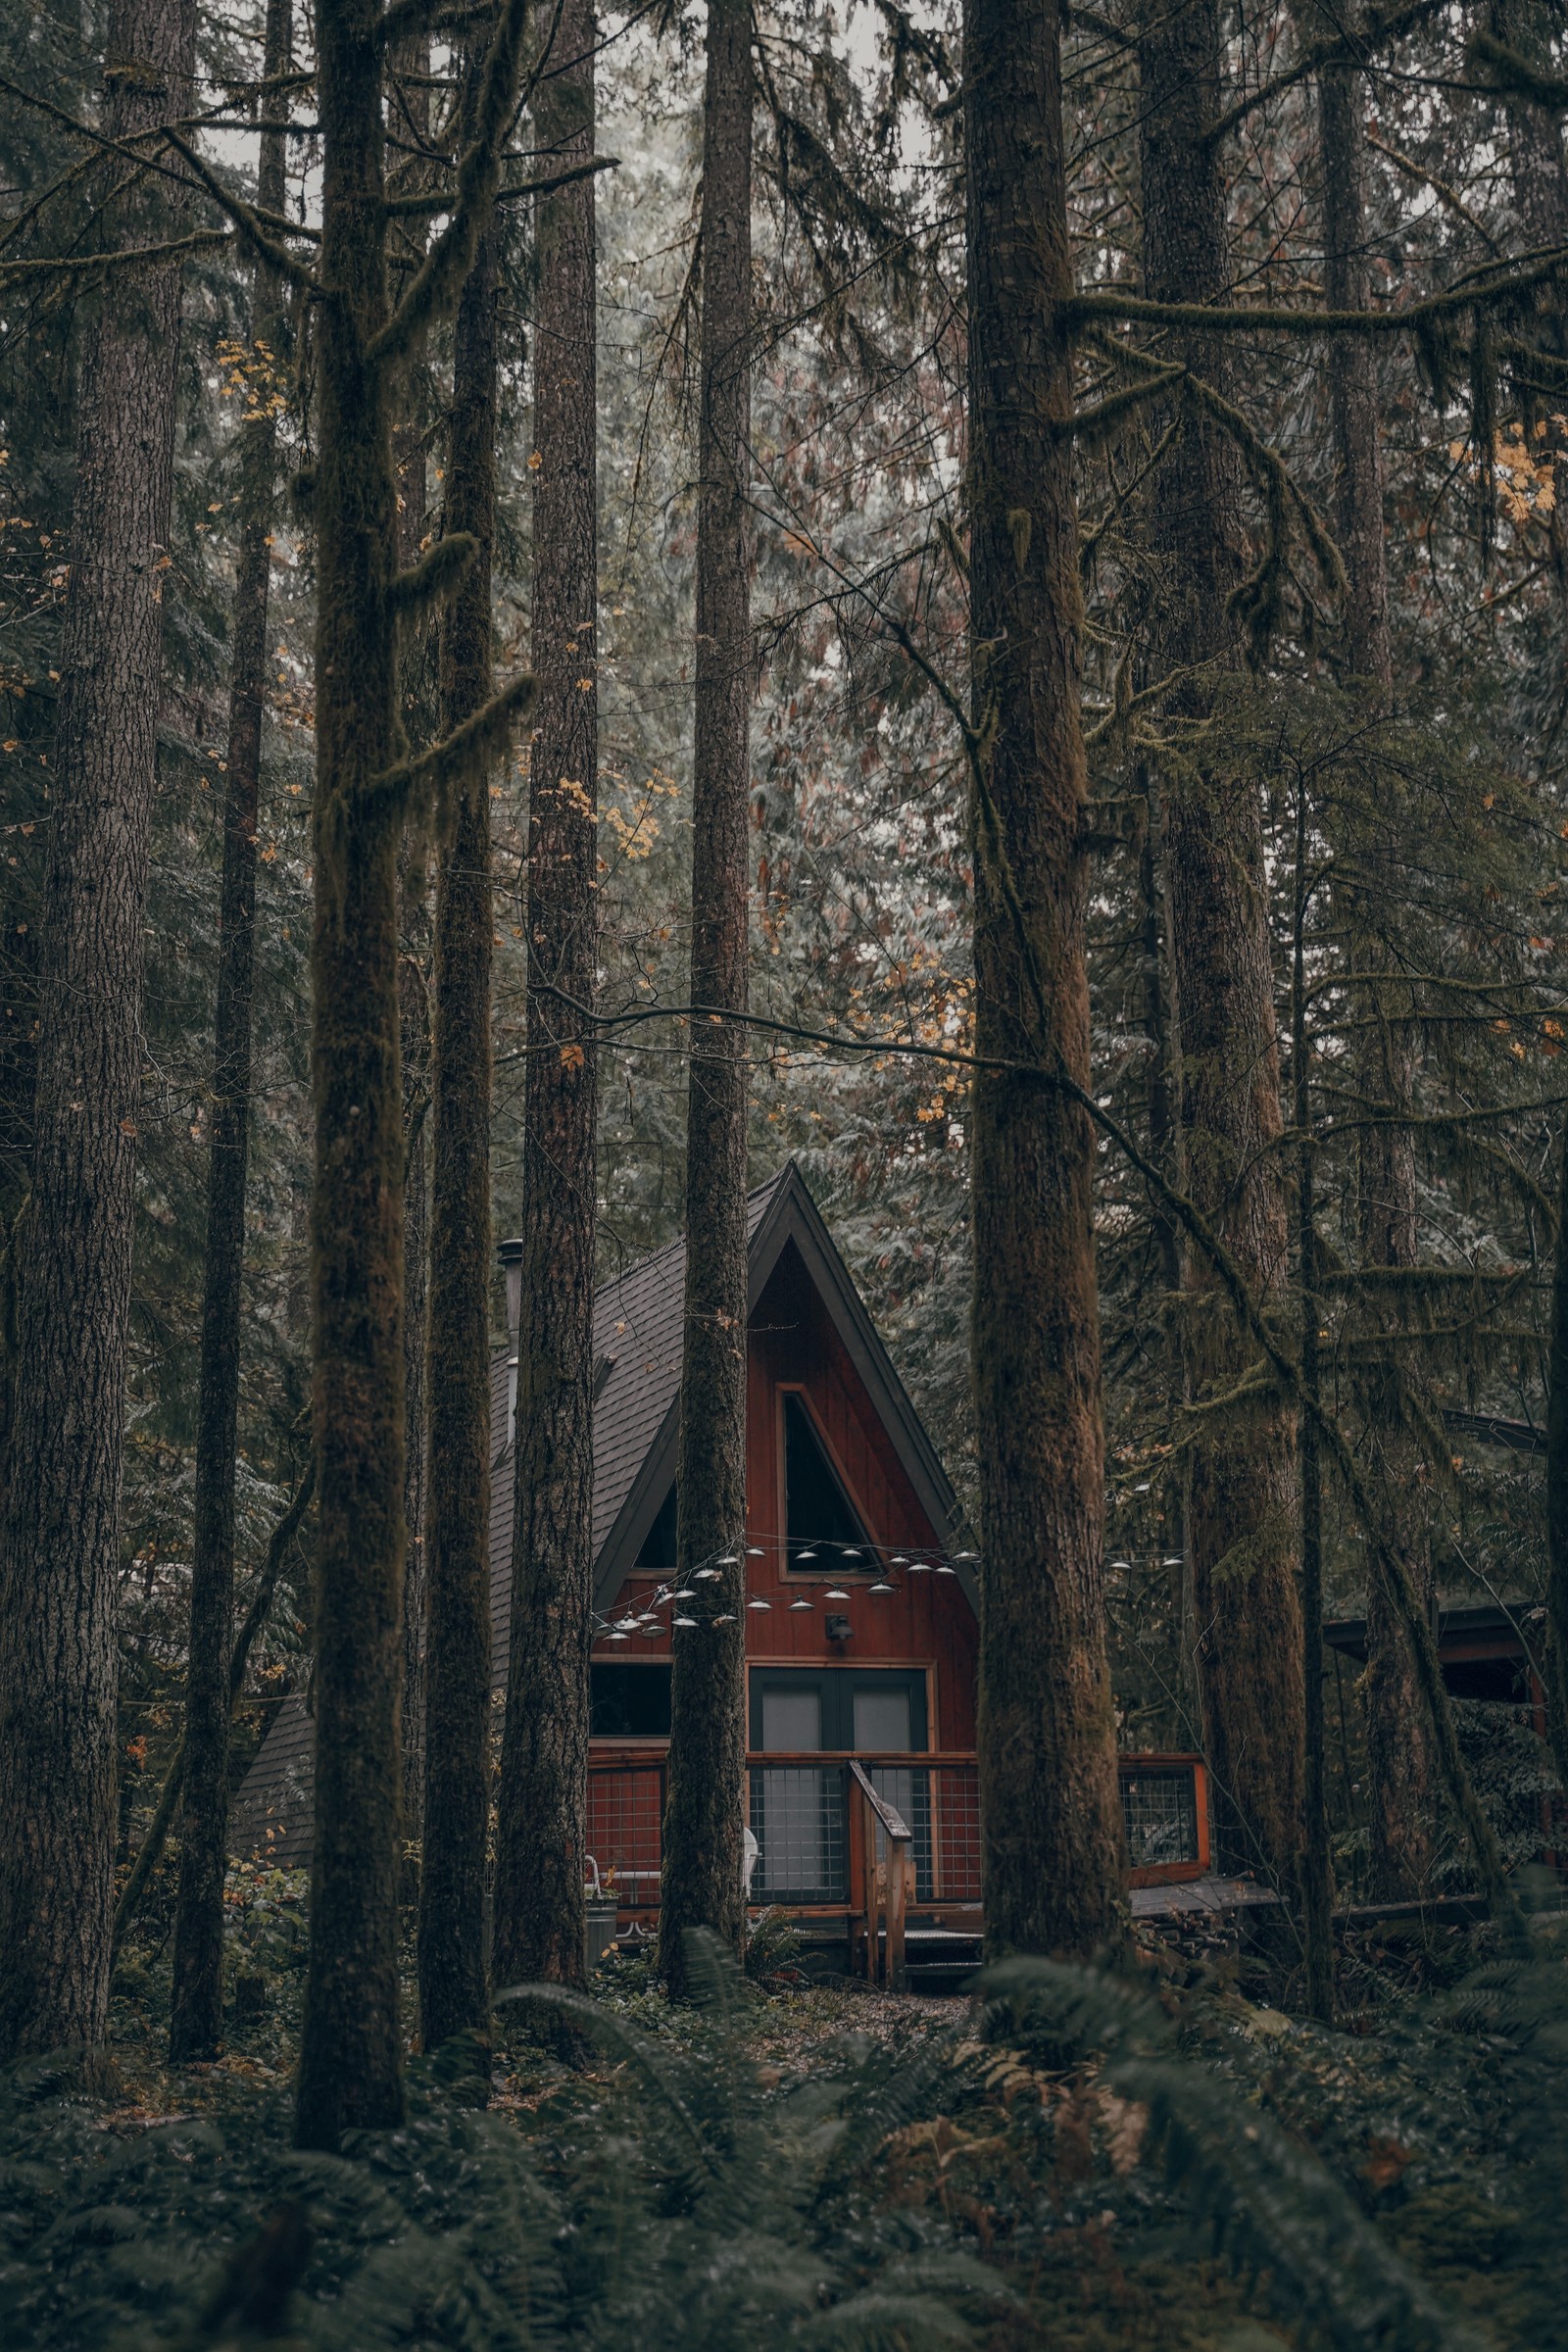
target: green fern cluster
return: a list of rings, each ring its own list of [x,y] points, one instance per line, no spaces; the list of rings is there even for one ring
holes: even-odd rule
[[[0,2082],[0,2333],[8,2352],[288,2343],[315,2352],[743,2352],[773,2342],[908,2352],[975,2344],[1124,2352],[1277,2341],[1397,2352],[1456,2352],[1564,2340],[1556,2279],[1564,2195],[1568,1982],[1557,1952],[1484,1970],[1434,2001],[1410,2005],[1378,2040],[1329,2034],[1213,1991],[1183,2000],[1104,1973],[1020,1960],[990,1972],[979,2003],[888,2045],[860,2033],[811,2044],[795,2072],[758,2064],[759,1997],[726,1956],[704,1944],[694,1958],[703,1997],[695,2019],[530,1988],[595,2049],[591,2070],[555,2073],[543,2098],[476,2114],[458,2104],[435,2064],[416,2065],[408,2127],[329,2157],[293,2151],[285,2100],[227,2082],[211,2110],[151,2124],[67,2091],[59,2072],[35,2063]]]

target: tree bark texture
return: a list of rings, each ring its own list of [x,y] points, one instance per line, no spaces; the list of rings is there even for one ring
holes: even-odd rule
[[[317,1579],[316,1764],[311,1943],[295,2125],[301,2145],[334,2148],[346,2129],[395,2127],[403,2113],[396,1938],[404,1555],[403,1133],[399,1043],[396,808],[370,789],[396,758],[397,645],[391,586],[397,556],[387,371],[368,348],[386,319],[380,56],[375,0],[322,0],[317,11],[318,119],[324,135],[314,504],[318,567],[314,982],[315,1183],[312,1223],[315,1436],[318,1469]]]
[[[1566,1121],[1560,1151],[1557,1240],[1554,1261],[1548,1363],[1545,1484],[1548,1565],[1548,1616],[1551,1636],[1552,1687],[1548,1693],[1547,1719],[1559,1783],[1568,1790],[1568,1125]]]
[[[744,1935],[742,1857],[745,1770],[744,1566],[747,1310],[747,1040],[742,1026],[693,1015],[687,1128],[685,1321],[679,1443],[677,1557],[683,1585],[700,1564],[728,1562],[687,1609],[700,1623],[675,1635],[659,1967],[676,1997],[688,1990],[686,1932],[704,1927],[738,1951]],[[753,335],[751,207],[754,92],[750,10],[745,0],[710,0],[708,22],[701,224],[702,293],[693,826],[691,1003],[720,1012],[745,1013],[748,1002],[748,872],[749,729],[754,664],[749,593],[750,378]]]
[[[974,1084],[972,1362],[978,1446],[983,1571],[978,1740],[988,1948],[1088,1954],[1116,1935],[1125,1867],[1104,1622],[1100,1343],[1091,1203],[1094,1140],[1086,1114],[1051,1082],[1057,1066],[1083,1088],[1091,1076],[1086,948],[1085,760],[1079,711],[1081,612],[1070,451],[1071,349],[1057,314],[1073,290],[1066,219],[1060,52],[1064,8],[1016,0],[966,0],[964,12],[971,649],[974,723],[970,821],[974,859],[976,1054],[1043,1064],[1039,1072],[977,1072]]]
[[[162,599],[170,526],[180,312],[179,263],[164,261],[110,271],[85,332],[78,405],[72,567],[64,624],[50,851],[44,887],[31,1196],[18,1249],[18,1382],[0,1562],[0,2059],[67,2044],[90,2053],[103,2039],[108,1992],[116,1813],[117,1618],[124,1385],[142,1048],[143,935],[160,697]],[[136,137],[189,111],[194,42],[192,0],[121,0],[109,13],[102,131],[116,141]],[[105,225],[119,249],[159,243],[177,233],[169,182],[150,175],[119,195]]]
[[[1393,657],[1389,620],[1384,517],[1385,469],[1379,420],[1374,343],[1365,335],[1338,335],[1329,340],[1326,353],[1338,471],[1336,523],[1349,589],[1346,617],[1346,662],[1350,674],[1371,682],[1387,699],[1393,689]],[[1366,209],[1366,149],[1361,77],[1352,66],[1327,68],[1318,80],[1324,246],[1324,300],[1328,309],[1364,311],[1370,308]]]
[[[422,1844],[424,1809],[427,1472],[426,1416],[430,1277],[432,1029],[430,1004],[431,929],[427,868],[421,842],[400,856],[399,1008],[405,1143],[404,1279],[405,1506],[406,1546],[403,1620],[402,1837],[405,1846]],[[413,1874],[413,1857],[403,1875],[406,1900]]]
[[[425,1393],[428,1347],[431,1041],[430,985],[432,956],[427,824],[422,809],[404,828],[399,866],[400,925],[399,996],[405,1140],[404,1344],[405,1348],[405,1520],[403,1747],[403,1841],[406,1855],[423,1839],[426,1446]],[[425,370],[426,338],[421,331],[413,342],[405,373],[403,412],[393,429],[400,561],[406,569],[419,562],[427,527],[427,461],[424,419],[414,393]],[[429,743],[437,732],[434,626],[423,612],[406,622],[400,642],[400,704],[404,733],[416,746]],[[429,146],[429,33],[420,29],[397,45],[392,71],[408,134]],[[427,225],[416,217],[399,222],[392,287],[406,286],[427,251]],[[432,181],[428,164],[410,169],[405,159],[404,184],[420,187]],[[403,1871],[405,1900],[409,1900],[414,1870]]]
[[[497,1981],[581,1983],[585,1948],[584,1888],[593,1592],[593,1302],[595,1258],[597,1060],[592,1028],[571,1008],[593,1000],[597,947],[597,602],[596,206],[592,177],[541,199],[536,210],[534,564],[532,662],[539,689],[531,747],[527,921],[530,991],[525,1083],[521,1313],[518,1331],[511,1648],[499,1812],[494,1950]],[[539,169],[554,172],[592,155],[595,129],[594,10],[589,0],[566,0],[556,23],[554,63],[539,83],[533,111]]]
[[[222,2028],[223,1891],[227,1861],[228,1665],[233,1610],[236,1455],[246,1181],[250,1133],[259,791],[267,666],[267,634],[277,435],[270,395],[283,362],[284,319],[281,285],[271,266],[259,258],[253,270],[253,338],[260,415],[242,426],[240,523],[234,602],[203,1297],[178,1894],[174,1930],[170,2053],[173,2064],[216,2057]],[[291,51],[292,0],[268,0],[264,72],[270,82],[287,74]],[[285,136],[279,131],[261,138],[257,200],[263,208],[280,214],[285,195]]]
[[[1382,911],[1397,902],[1405,823],[1380,775],[1349,809],[1351,962],[1371,977],[1359,1085],[1387,1118],[1363,1128],[1359,1142],[1359,1217],[1363,1257],[1373,1268],[1412,1267],[1418,1256],[1414,1130],[1398,1118],[1410,1110],[1414,1084],[1414,1037],[1396,1001],[1403,993],[1383,936]],[[1396,1900],[1424,1892],[1432,1865],[1430,1824],[1439,1771],[1410,1643],[1384,1578],[1371,1578],[1367,1603],[1367,1666],[1362,1682],[1371,1797],[1371,1893]],[[1346,670],[1387,711],[1394,685],[1384,534],[1384,467],[1373,347],[1367,338],[1341,335],[1327,348],[1334,436],[1339,466],[1336,524],[1348,577]],[[1334,310],[1369,308],[1362,86],[1354,68],[1337,65],[1319,77],[1325,303]],[[1396,1300],[1379,1318],[1388,1346],[1383,1361],[1369,1364],[1360,1385],[1370,1444],[1367,1478],[1424,1603],[1433,1599],[1433,1571],[1420,1461],[1403,1406],[1402,1315]]]
[[[1282,1128],[1260,808],[1250,783],[1183,763],[1168,778],[1166,837],[1180,1095],[1179,1132],[1187,1187],[1267,1306],[1288,1282],[1288,1216],[1275,1144]],[[1205,1740],[1226,1859],[1289,1877],[1301,1847],[1302,1626],[1295,1578],[1297,1520],[1293,1415],[1268,1393],[1206,1420],[1187,1451],[1185,1521]],[[1152,299],[1188,302],[1221,299],[1228,281],[1223,187],[1218,157],[1203,135],[1219,109],[1219,31],[1215,0],[1188,0],[1181,9],[1152,8],[1140,35],[1145,283]],[[1165,704],[1173,718],[1200,718],[1210,708],[1218,674],[1240,659],[1229,600],[1244,576],[1239,460],[1233,444],[1190,405],[1149,490],[1148,528],[1154,572],[1153,662],[1167,675],[1181,673]],[[1187,1396],[1196,1404],[1231,1391],[1250,1359],[1207,1261],[1188,1250],[1182,1323]],[[1219,339],[1195,337],[1172,353],[1225,392],[1228,362]]]
[[[441,819],[436,900],[429,1328],[424,1823],[418,1939],[420,2024],[426,2050],[461,2033],[488,2047],[488,2002],[484,1951],[484,1879],[490,1789],[489,1743],[491,1642],[489,1596],[490,1436],[489,1318],[492,905],[489,768],[481,761],[456,778]],[[470,533],[479,549],[446,612],[442,645],[443,725],[449,734],[483,706],[490,694],[492,552],[494,535],[498,272],[493,235],[481,236],[460,299],[455,327],[454,378],[447,477],[447,529]],[[470,89],[483,60],[468,64]]]

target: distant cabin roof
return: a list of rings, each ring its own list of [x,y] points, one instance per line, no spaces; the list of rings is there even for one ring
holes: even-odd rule
[[[595,1298],[594,1522],[597,1607],[606,1609],[634,1564],[675,1474],[686,1251],[683,1238],[629,1265],[599,1288]],[[749,1309],[754,1309],[786,1246],[797,1248],[939,1542],[956,1550],[963,1542],[963,1518],[952,1486],[795,1161],[748,1198]],[[314,1727],[302,1695],[285,1700],[233,1804],[231,1845],[241,1855],[264,1851],[284,1866],[296,1867],[309,1857]],[[494,1352],[491,1373],[492,1478],[490,1550],[493,1669],[497,1689],[505,1683],[510,1638],[514,1481],[510,1424],[514,1346]],[[968,1562],[955,1563],[973,1606],[978,1594]]]

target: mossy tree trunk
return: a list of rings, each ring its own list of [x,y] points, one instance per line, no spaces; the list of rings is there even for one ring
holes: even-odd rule
[[[1360,1133],[1358,1175],[1360,1242],[1365,1264],[1380,1272],[1417,1263],[1417,1188],[1414,1129],[1400,1116],[1411,1111],[1415,1047],[1384,928],[1398,900],[1407,822],[1384,775],[1372,773],[1348,812],[1351,853],[1350,959],[1370,980],[1359,1086],[1381,1118]],[[1438,1766],[1409,1639],[1384,1577],[1371,1578],[1367,1602],[1367,1668],[1362,1684],[1371,1790],[1371,1892],[1399,1899],[1425,1891],[1432,1867],[1431,1817],[1438,1794]],[[1394,685],[1384,530],[1385,474],[1373,345],[1364,337],[1339,336],[1327,349],[1335,447],[1340,466],[1335,523],[1347,572],[1346,670],[1379,710],[1391,709]],[[1362,78],[1351,66],[1335,66],[1318,77],[1325,303],[1335,311],[1369,308]],[[1361,1385],[1371,1448],[1367,1479],[1425,1606],[1433,1599],[1433,1571],[1420,1460],[1404,1408],[1403,1317],[1396,1300],[1374,1315],[1388,1343],[1385,1356],[1368,1364]]]
[[[675,1635],[658,1966],[674,1997],[688,1990],[685,1934],[705,1927],[737,1951],[744,1936],[742,1859],[745,1778],[744,1553],[746,1518],[747,1181],[747,1039],[742,1025],[694,1013],[689,1066],[684,1329],[679,1446],[677,1557],[683,1586],[701,1564],[727,1563],[685,1610],[700,1621]],[[751,205],[754,89],[748,0],[709,0],[704,119],[691,989],[692,1003],[716,1014],[745,1012],[748,1001],[748,810],[754,657],[750,615],[750,384],[753,343]]]
[[[172,257],[109,271],[86,318],[79,388],[71,572],[65,614],[39,977],[31,1195],[17,1248],[17,1359],[26,1370],[15,1393],[0,1557],[0,2060],[68,2044],[90,2055],[102,2043],[108,1999],[115,1834],[122,1455],[142,1046],[143,928],[149,859],[178,371],[180,264]],[[190,103],[195,19],[193,0],[118,0],[109,12],[102,132],[121,142],[186,116]],[[180,232],[167,178],[122,179],[117,164],[109,183],[122,189],[100,220],[107,249],[153,246]]]
[[[449,533],[412,572],[398,572],[392,399],[414,338],[462,287],[493,200],[497,162],[514,101],[524,0],[498,8],[472,140],[464,149],[448,220],[392,313],[387,289],[381,18],[373,0],[318,0],[317,97],[323,148],[314,486],[318,585],[314,984],[315,1189],[313,1202],[314,1410],[318,1478],[316,1788],[311,1940],[295,2126],[302,2146],[334,2147],[346,2129],[394,2125],[403,2114],[397,1950],[405,1533],[404,1144],[398,972],[398,841],[405,808],[458,789],[495,755],[533,682],[520,678],[429,751],[408,757],[398,720],[398,625],[455,589],[477,552],[471,539]]]
[[[373,349],[387,321],[380,52],[373,0],[327,0],[318,9],[318,102],[324,151],[317,360],[317,465],[314,488],[317,563],[314,1031],[316,1171],[312,1220],[315,1441],[318,1465],[315,1702],[317,1722],[311,1942],[296,2126],[301,2145],[334,2148],[347,2128],[395,2126],[403,2115],[397,1948],[402,1586],[404,1568],[403,1144],[397,959],[397,807],[375,788],[397,760],[396,511],[390,441],[390,375]]]
[[[1102,1593],[1102,1451],[1098,1307],[1091,1204],[1094,1139],[1085,1113],[1050,1082],[1053,1066],[1089,1085],[1084,751],[1079,713],[1081,611],[1070,450],[1071,350],[1057,312],[1073,291],[1066,219],[1060,47],[1065,11],[1055,0],[966,0],[963,23],[969,341],[968,392],[976,1054],[1041,1064],[1041,1072],[977,1072],[973,1102],[973,1356],[983,1558],[978,1752],[982,1798],[984,1896],[990,1949],[1090,1954],[1116,1935],[1124,1866]]]
[[[406,1852],[422,1840],[424,1751],[425,1552],[427,1446],[425,1412],[430,1257],[431,924],[427,822],[422,808],[406,822],[400,850],[400,1031],[405,1127],[404,1320],[406,1423],[402,1834]],[[425,407],[426,337],[420,332],[411,343],[401,412],[393,430],[400,562],[411,569],[422,554],[427,530],[428,463]],[[427,620],[405,629],[400,652],[400,702],[403,730],[413,745],[428,744],[437,734],[436,628]],[[396,45],[392,70],[399,111],[417,142],[429,146],[430,39],[421,29]],[[416,216],[397,223],[393,252],[393,286],[405,288],[428,251],[428,225]],[[405,156],[399,183],[405,193],[433,183],[429,163]],[[412,1867],[402,1873],[405,1902],[417,1885]]]
[[[481,763],[457,779],[441,816],[436,897],[430,1232],[424,1810],[417,1957],[421,2034],[427,2051],[458,2033],[476,2037],[476,2076],[487,2088],[488,2000],[483,1942],[484,1875],[490,1788],[489,1735],[491,1665],[489,1592],[490,1441],[489,1321],[492,904],[489,769]],[[485,705],[491,688],[498,273],[494,234],[481,235],[457,307],[447,484],[447,528],[471,535],[478,550],[447,611],[442,644],[443,717],[449,734]],[[468,66],[469,117],[480,59]]]
[[[1166,845],[1180,1098],[1179,1136],[1186,1186],[1266,1305],[1281,1299],[1289,1279],[1289,1223],[1276,1144],[1283,1126],[1260,808],[1254,787],[1216,764],[1172,766],[1166,798]],[[1223,1849],[1227,1861],[1292,1879],[1302,1838],[1303,1678],[1301,1619],[1296,1577],[1298,1528],[1294,1414],[1267,1387],[1256,1398],[1209,1418],[1188,1451],[1185,1534],[1198,1641],[1198,1680]],[[1177,10],[1152,4],[1139,30],[1145,288],[1153,300],[1192,302],[1221,298],[1228,283],[1223,183],[1218,154],[1205,135],[1218,111],[1220,43],[1215,0],[1188,0]],[[1180,676],[1165,701],[1172,718],[1205,716],[1220,674],[1240,662],[1229,600],[1244,576],[1239,456],[1219,427],[1190,404],[1148,493],[1147,520],[1154,576],[1151,636],[1155,676]],[[1186,1392],[1196,1403],[1228,1394],[1247,1373],[1251,1349],[1239,1339],[1211,1267],[1191,1249],[1186,1254],[1182,1324]],[[1173,352],[1224,393],[1231,367],[1222,338],[1196,337]]]
[[[499,1810],[493,1965],[498,1982],[581,1982],[585,1947],[584,1885],[593,1587],[593,1309],[596,1211],[597,1059],[592,1029],[575,1009],[593,1000],[598,934],[596,815],[598,758],[597,613],[596,200],[591,176],[539,199],[536,212],[533,666],[539,690],[531,751],[527,897],[529,998],[524,1120],[521,1314],[518,1331],[511,1640]],[[557,172],[592,156],[595,131],[595,14],[590,0],[564,0],[532,112],[539,172]]]
[[[226,1865],[229,1661],[233,1607],[236,1454],[245,1203],[250,1125],[259,799],[272,521],[277,470],[275,397],[283,377],[285,321],[279,273],[260,257],[253,270],[251,384],[258,414],[242,426],[239,536],[234,601],[214,1063],[209,1156],[178,1897],[174,1929],[170,2056],[176,2063],[216,2057],[222,2026],[223,1892]],[[269,0],[263,72],[270,84],[287,74],[291,53],[292,0]],[[280,130],[262,136],[257,200],[273,214],[283,212],[286,139]],[[284,98],[273,90],[268,113],[284,112]]]

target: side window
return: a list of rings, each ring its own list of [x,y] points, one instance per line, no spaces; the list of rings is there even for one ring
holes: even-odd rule
[[[664,1662],[630,1663],[595,1661],[591,1666],[591,1734],[603,1738],[667,1738],[670,1730],[670,1667]]]

